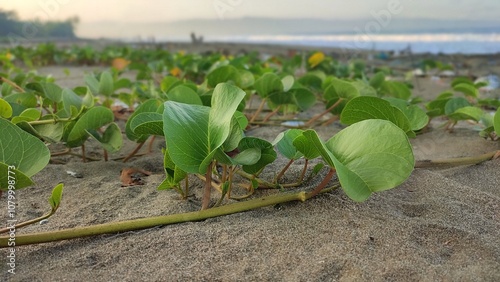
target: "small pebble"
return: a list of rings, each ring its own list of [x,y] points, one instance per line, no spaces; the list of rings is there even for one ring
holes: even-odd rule
[[[80,173],[72,171],[66,171],[68,175],[69,175],[76,178],[83,178],[83,175]]]

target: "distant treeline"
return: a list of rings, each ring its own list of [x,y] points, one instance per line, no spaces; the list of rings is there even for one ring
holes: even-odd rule
[[[64,21],[45,21],[43,22],[39,20],[29,21],[22,21],[18,19],[17,14],[13,11],[5,11],[0,9],[0,37],[12,37],[35,38],[76,38],[75,32],[74,32],[76,25],[79,21],[78,17],[74,17]]]

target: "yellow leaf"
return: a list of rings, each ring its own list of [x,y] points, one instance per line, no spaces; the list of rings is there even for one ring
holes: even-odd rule
[[[177,67],[173,67],[175,68],[171,69],[169,73],[173,76],[178,77],[180,77],[182,71]]]
[[[320,64],[320,63],[324,61],[325,57],[324,53],[320,52],[315,52],[310,58],[309,56],[308,62],[311,68],[313,68]]]
[[[131,62],[123,58],[114,58],[112,62],[112,67],[120,71],[124,70],[130,63]]]

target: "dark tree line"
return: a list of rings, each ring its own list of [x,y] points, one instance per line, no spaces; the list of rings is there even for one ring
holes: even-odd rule
[[[70,18],[64,21],[45,21],[43,22],[39,20],[29,21],[22,21],[18,19],[17,14],[13,11],[5,11],[0,9],[0,37],[17,36],[40,38],[47,37],[70,38],[76,38],[75,32],[74,32],[76,25],[79,21],[77,17]]]

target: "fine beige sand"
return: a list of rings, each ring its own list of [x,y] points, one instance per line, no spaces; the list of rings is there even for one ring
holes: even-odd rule
[[[6,257],[2,255],[0,280],[21,281],[500,281],[500,159],[469,166],[416,169],[405,183],[394,189],[375,194],[364,203],[353,203],[340,189],[320,195],[303,203],[294,202],[201,221],[153,228],[145,230],[71,240],[16,248],[16,275],[7,274]],[[21,221],[40,216],[49,209],[47,200],[53,187],[61,181],[65,186],[61,207],[45,225],[38,224],[19,230],[18,234],[55,230],[153,216],[195,211],[199,209],[203,183],[193,177],[189,179],[195,196],[182,201],[175,191],[156,191],[164,176],[160,149],[165,141],[158,137],[154,144],[152,153],[132,159],[129,163],[100,161],[84,163],[80,158],[67,156],[55,158],[63,164],[52,163],[34,177],[36,186],[17,191],[17,219]],[[460,122],[451,134],[438,126],[445,121],[435,120],[429,131],[412,140],[417,160],[474,156],[500,149],[500,141],[483,140],[478,136],[477,125]],[[88,67],[70,68],[70,77],[65,77],[61,67],[41,68],[40,73],[53,73],[59,84],[71,87],[83,84],[83,73],[98,68]],[[448,88],[450,79],[421,78],[414,93],[428,100]],[[144,177],[144,186],[121,187],[120,170],[128,167],[137,167],[154,172],[150,177]],[[251,129],[247,134],[270,140],[286,128],[277,126]],[[485,64],[470,65],[486,58],[459,58],[479,75],[491,72]],[[323,139],[329,138],[342,128],[337,124],[315,128]],[[269,179],[286,164],[286,160],[281,157],[262,174]],[[297,162],[284,178],[292,182],[300,170],[302,162]],[[322,179],[318,177],[293,191],[312,189]],[[89,142],[89,156],[100,157],[102,152]],[[128,142],[118,157],[128,153],[134,145]],[[81,173],[84,178],[75,178],[66,174],[68,170]],[[256,192],[255,197],[279,192],[266,190]],[[6,219],[6,210],[2,204],[0,218]],[[499,61],[495,61],[491,68],[497,71]],[[214,200],[220,195],[213,191]],[[5,194],[0,200],[6,203]]]

